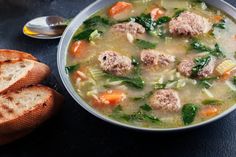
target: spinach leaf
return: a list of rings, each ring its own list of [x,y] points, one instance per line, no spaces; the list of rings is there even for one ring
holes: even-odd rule
[[[134,67],[134,71],[132,76],[128,77],[121,76],[117,76],[109,74],[106,74],[106,75],[110,80],[110,81],[114,82],[112,81],[121,81],[131,86],[139,89],[143,89],[144,87],[144,82],[141,77],[140,72],[140,64],[138,60],[134,57],[132,57],[132,63]]]
[[[161,25],[167,23],[171,20],[171,18],[167,16],[162,16],[164,17],[160,17],[156,22],[156,25]]]
[[[156,21],[153,21],[150,14],[141,14],[141,16],[137,17],[131,18],[131,20],[136,22],[142,25],[146,30],[147,31],[151,31],[155,29],[157,25]]]
[[[192,68],[192,72],[191,76],[194,77],[196,77],[197,76],[199,72],[201,72],[203,68],[207,66],[211,60],[211,57],[209,56],[205,57],[199,58],[194,59],[195,66]]]
[[[171,20],[171,18],[167,16],[160,17],[157,21],[153,21],[150,14],[142,14],[138,17],[134,17],[129,20],[134,21],[142,25],[146,30],[146,31],[150,32],[148,31],[152,31],[159,25],[161,25],[167,23]]]
[[[65,70],[67,74],[71,73],[75,71],[79,68],[79,64],[75,64],[75,65],[65,67]]]
[[[74,40],[89,40],[90,36],[95,30],[93,29],[90,29],[86,30],[73,37]]]
[[[132,65],[136,67],[140,65],[139,61],[138,60],[138,59],[133,56],[131,58]]]
[[[235,86],[236,86],[236,76],[233,76],[233,77],[232,81]]]
[[[178,16],[185,11],[187,10],[185,9],[177,9],[174,14],[173,17],[174,18],[180,17]]]
[[[198,85],[202,87],[203,88],[209,89],[209,88],[213,86],[213,81],[217,80],[219,78],[217,77],[210,77],[208,78],[204,78],[197,81]]]
[[[144,106],[140,106],[141,109],[148,112],[152,110],[152,108],[147,104],[142,105]]]
[[[208,52],[212,55],[216,57],[225,57],[225,56],[219,45],[220,44],[215,44],[215,48],[213,49],[209,47],[206,46],[202,43],[197,40],[194,39],[191,43],[190,45],[192,49],[193,49],[200,52]]]
[[[151,115],[146,114],[140,111],[139,112],[129,115],[123,115],[119,118],[125,119],[124,120],[129,122],[132,121],[145,121],[155,123],[160,123],[160,120],[158,118]]]
[[[145,49],[155,49],[157,45],[157,43],[154,43],[147,41],[139,39],[136,39],[134,43],[140,48]]]
[[[198,110],[198,106],[194,104],[190,103],[189,104],[185,104],[182,109],[182,117],[184,124],[184,125],[188,125],[192,123],[194,120]]]
[[[107,25],[107,26],[111,25],[110,21],[109,20],[104,18],[100,16],[95,16],[89,19],[84,22],[84,26],[88,29],[89,28],[97,28],[97,26],[102,25]]]
[[[142,76],[127,77],[120,76],[116,76],[109,74],[107,74],[107,77],[109,77],[111,82],[116,81],[121,81],[131,86],[139,89],[143,89],[144,87],[144,82],[141,77]]]
[[[225,54],[224,56],[223,52],[220,47],[219,44],[215,44],[215,49],[210,52],[211,55],[218,57],[225,57]]]
[[[143,96],[139,97],[134,97],[133,100],[135,101],[144,100],[150,97],[153,93],[153,91],[151,91],[147,93]]]
[[[112,112],[113,114],[117,114],[121,112],[122,110],[122,108],[119,104],[118,106],[114,108]]]
[[[84,31],[73,37],[74,40],[86,40],[90,41],[97,38],[101,36],[102,32],[95,29],[96,30],[92,29],[88,29]]]
[[[223,102],[221,100],[213,99],[205,99],[207,100],[203,100],[202,103],[204,105],[222,105]]]
[[[226,22],[223,18],[222,21],[221,19],[219,23],[213,24],[213,28],[226,29]]]

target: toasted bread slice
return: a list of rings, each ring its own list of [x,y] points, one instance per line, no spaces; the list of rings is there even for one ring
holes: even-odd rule
[[[59,107],[62,102],[63,104],[63,97],[58,93],[54,90],[45,86],[41,86],[32,86],[19,90],[15,92],[11,92],[0,96],[0,135],[5,134],[9,134],[18,132],[24,130],[32,130],[50,117]]]
[[[8,61],[9,60],[13,60],[26,59],[33,60],[37,61],[37,58],[36,58],[30,54],[28,53],[23,52],[15,50],[1,49],[0,50],[0,62]]]
[[[30,85],[37,84],[44,80],[45,78],[49,76],[50,72],[50,68],[46,65],[45,64],[34,61],[33,60],[23,59],[24,60],[11,61],[7,61],[0,64],[0,94],[10,91],[17,90],[23,87],[26,87]]]
[[[22,130],[24,131],[15,132],[17,133],[6,134],[0,135],[0,146],[3,145],[8,144],[25,136],[32,132],[32,130]]]

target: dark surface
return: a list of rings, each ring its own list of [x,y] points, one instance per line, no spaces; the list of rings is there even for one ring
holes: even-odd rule
[[[167,134],[139,132],[111,125],[96,118],[87,112],[78,105],[75,102],[63,88],[63,93],[66,97],[66,101],[62,110],[58,115],[43,125],[28,136],[14,143],[0,148],[0,157],[32,157],[63,156],[86,156],[82,153],[85,153],[96,156],[119,156],[124,157],[126,156],[141,155],[170,156],[193,157],[236,157],[236,121],[236,111],[221,120],[202,128],[186,132],[169,133]],[[90,3],[94,0],[0,0],[0,48],[15,49],[30,52],[41,60],[49,65],[53,69],[53,73],[59,82],[61,82],[58,73],[56,65],[56,53],[59,40],[44,41],[31,39],[23,35],[21,30],[24,24],[29,20],[35,17],[46,15],[60,15],[66,17],[72,17],[77,14],[80,10],[86,7]],[[232,2],[236,6],[236,0],[227,0]]]

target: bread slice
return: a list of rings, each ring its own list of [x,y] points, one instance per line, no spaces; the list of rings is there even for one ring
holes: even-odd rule
[[[19,132],[23,130],[32,130],[53,115],[57,110],[63,102],[63,97],[58,93],[54,90],[48,87],[39,85],[37,86],[32,86],[19,90],[15,92],[11,92],[0,96],[0,135],[9,134]]]
[[[1,49],[0,50],[0,62],[8,61],[9,60],[13,60],[26,59],[33,60],[37,61],[37,58],[36,58],[30,54],[28,53],[23,52],[15,50]]]
[[[17,90],[23,87],[26,87],[30,85],[37,84],[44,80],[45,78],[49,76],[50,72],[50,68],[46,65],[42,63],[36,61],[25,59],[22,60],[10,61],[3,62],[0,66],[0,94],[4,93],[10,90],[10,91]]]

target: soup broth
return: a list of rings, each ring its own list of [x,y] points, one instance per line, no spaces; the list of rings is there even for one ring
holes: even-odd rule
[[[78,30],[74,35],[68,50],[67,65],[66,70],[75,89],[82,98],[97,111],[106,116],[120,122],[135,126],[153,128],[176,128],[203,122],[220,114],[236,103],[236,77],[234,76],[236,64],[235,56],[236,48],[236,26],[234,21],[227,15],[219,10],[208,6],[203,2],[191,0],[130,0],[115,3],[114,5],[100,11],[88,19]]]

